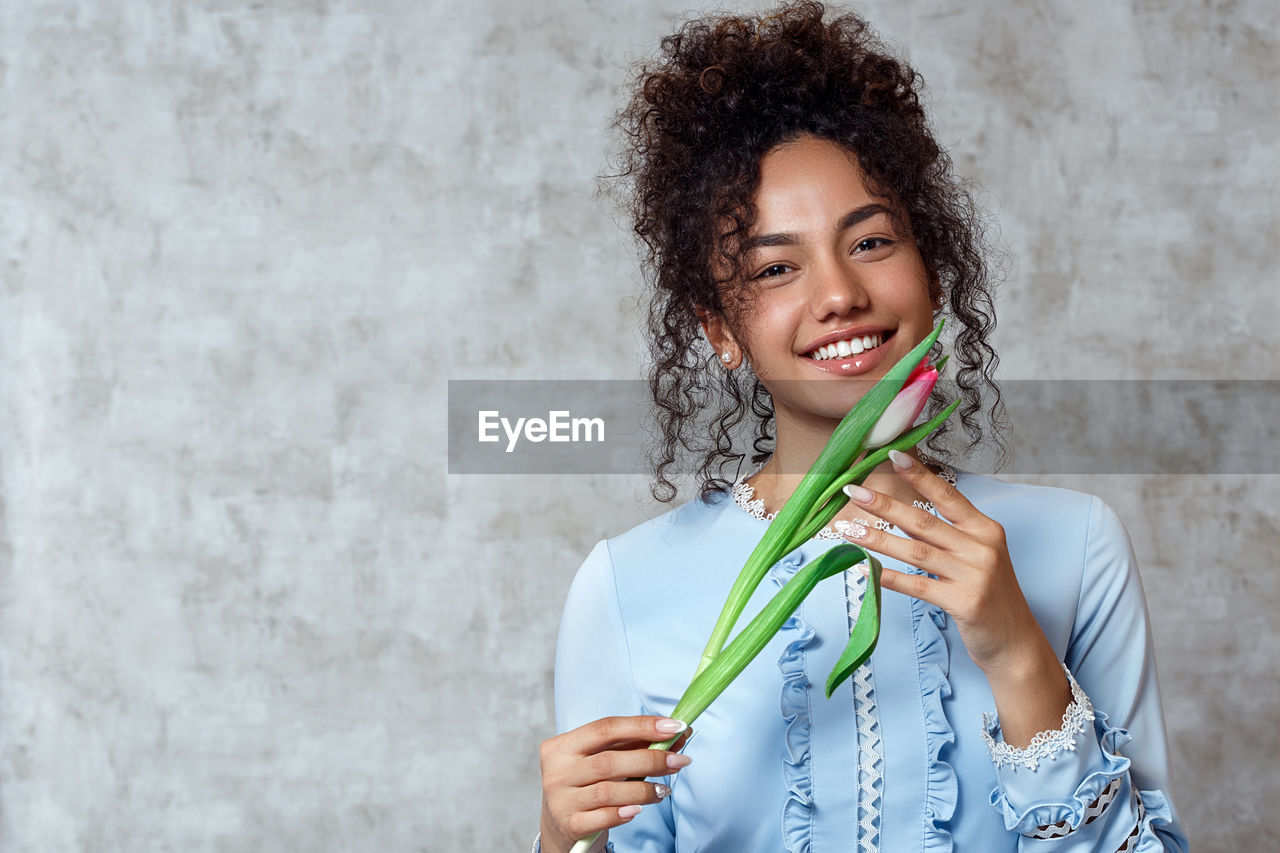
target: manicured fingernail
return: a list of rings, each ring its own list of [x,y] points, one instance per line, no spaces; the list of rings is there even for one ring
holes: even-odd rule
[[[908,471],[912,469],[914,465],[914,460],[906,453],[896,450],[891,450],[888,455],[895,468],[900,471]]]
[[[855,539],[863,539],[867,534],[867,529],[862,523],[841,520],[834,523],[833,527],[835,531],[846,538]]]
[[[865,562],[857,564],[854,568],[863,576],[869,578],[870,572],[869,565]]]
[[[851,499],[861,503],[870,503],[874,498],[874,494],[871,490],[859,485],[851,484],[844,487],[844,491]]]
[[[655,796],[660,800],[665,799],[670,793],[670,787],[664,784],[658,783],[655,786]]]
[[[692,758],[683,754],[673,753],[669,753],[666,758],[666,764],[670,769],[677,770],[687,766],[692,763]]]
[[[642,807],[639,805],[627,805],[629,806],[620,807],[618,810],[619,817],[625,820],[633,818],[642,811]]]
[[[655,728],[660,732],[674,734],[682,732],[687,728],[687,724],[678,720],[665,718],[660,720],[656,723]]]

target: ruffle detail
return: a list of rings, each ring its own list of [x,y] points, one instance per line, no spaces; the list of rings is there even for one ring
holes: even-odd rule
[[[955,741],[955,734],[943,708],[943,700],[952,694],[949,679],[949,650],[943,630],[947,623],[946,612],[916,598],[912,603],[913,630],[917,649],[917,663],[922,695],[928,763],[924,807],[924,853],[950,853],[953,849],[953,840],[947,825],[953,816],[957,800],[957,779],[953,767],[941,757],[942,749]]]
[[[787,853],[806,853],[810,852],[813,818],[813,794],[810,755],[811,740],[809,698],[809,681],[805,673],[805,651],[812,643],[816,635],[812,628],[794,615],[783,624],[779,634],[786,634],[788,641],[778,661],[778,668],[782,676],[780,707],[783,718],[786,723],[783,760],[783,776],[788,792],[782,811],[782,837]],[[796,573],[801,562],[796,556],[790,556],[776,564],[770,573],[771,580],[780,588]]]
[[[1038,803],[1020,810],[1011,803],[1002,787],[997,787],[991,794],[990,803],[1002,814],[1006,829],[1028,836],[1038,827],[1064,822],[1073,829],[1078,828],[1084,819],[1086,810],[1116,778],[1122,778],[1123,792],[1120,801],[1133,797],[1127,776],[1131,761],[1119,754],[1119,748],[1130,741],[1131,737],[1125,729],[1108,726],[1108,715],[1095,709],[1093,723],[1102,754],[1102,767],[1086,775],[1076,788],[1069,801]]]
[[[1167,853],[1168,849],[1156,830],[1157,826],[1170,829],[1174,822],[1170,806],[1163,792],[1156,790],[1142,790],[1140,794],[1145,813],[1139,822],[1140,828],[1139,837],[1133,853]]]

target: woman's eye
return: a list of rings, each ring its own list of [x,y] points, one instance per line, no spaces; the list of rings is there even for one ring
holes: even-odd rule
[[[775,264],[767,267],[755,277],[759,279],[779,276],[784,274],[792,269],[787,264]]]
[[[889,245],[890,241],[888,239],[880,237],[862,239],[854,246],[854,253],[863,252],[868,252]]]

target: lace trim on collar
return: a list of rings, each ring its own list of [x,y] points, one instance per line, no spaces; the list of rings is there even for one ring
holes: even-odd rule
[[[763,498],[754,498],[754,488],[745,482],[762,468],[763,464],[751,472],[739,478],[733,486],[731,493],[735,503],[745,512],[760,521],[769,522],[775,518],[776,512],[766,512]],[[938,476],[951,485],[956,485],[957,477],[955,470],[948,466],[941,464]],[[819,539],[840,540],[844,538],[829,525],[818,532],[815,537]],[[913,505],[932,514],[936,510],[930,501],[917,501]],[[874,527],[887,531],[896,530],[895,526],[882,520],[876,520]]]

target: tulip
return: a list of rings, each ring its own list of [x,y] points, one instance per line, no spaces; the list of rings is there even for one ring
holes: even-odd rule
[[[868,449],[878,448],[892,441],[912,425],[922,412],[939,377],[938,367],[927,365],[927,360],[922,360],[911,373],[902,389],[885,410],[863,442],[864,447]]]

